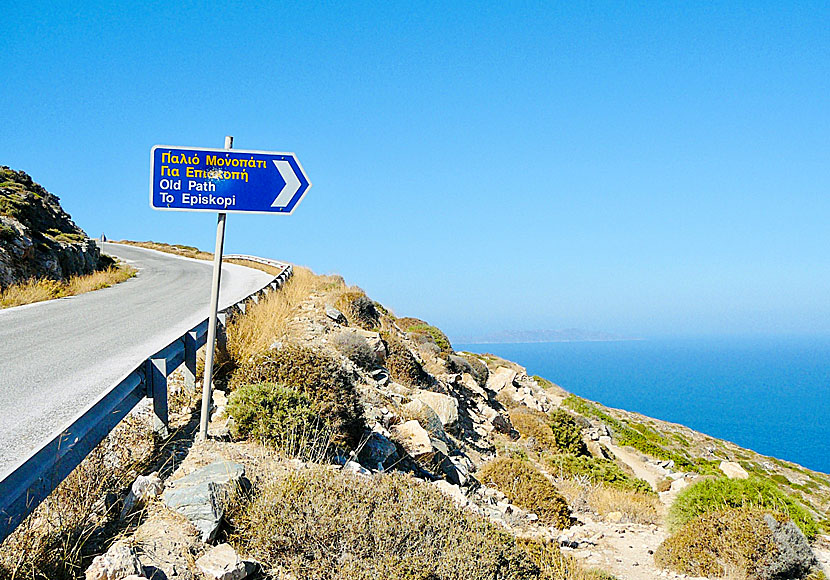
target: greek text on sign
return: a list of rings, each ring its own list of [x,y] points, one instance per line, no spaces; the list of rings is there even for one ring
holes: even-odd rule
[[[156,145],[151,150],[150,206],[154,209],[164,210],[251,213],[268,213],[291,214],[311,186],[309,181],[295,155],[290,153],[229,149],[198,148]]]

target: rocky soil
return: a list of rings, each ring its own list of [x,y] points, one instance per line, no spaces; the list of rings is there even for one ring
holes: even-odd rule
[[[585,566],[609,573],[621,580],[685,577],[656,568],[652,554],[667,536],[661,517],[679,491],[701,476],[703,468],[678,469],[673,461],[652,457],[619,442],[614,421],[645,425],[682,446],[687,458],[706,456],[708,463],[702,465],[729,477],[747,477],[747,468],[767,465],[774,473],[790,474],[794,481],[812,481],[813,507],[824,507],[825,476],[745,450],[679,426],[599,406],[601,416],[571,412],[581,421],[583,439],[592,454],[613,459],[619,466],[661,492],[658,513],[649,524],[640,522],[622,507],[601,512],[582,501],[572,503],[573,526],[564,530],[542,524],[534,511],[520,507],[478,473],[486,462],[505,453],[525,453],[556,486],[573,485],[550,474],[530,451],[537,442],[519,432],[511,421],[510,409],[525,408],[544,413],[567,406],[572,397],[557,386],[528,375],[524,368],[495,356],[453,352],[443,334],[417,319],[394,319],[364,300],[361,325],[334,306],[335,296],[327,292],[315,292],[305,300],[289,325],[293,340],[337,358],[359,392],[367,427],[358,450],[338,453],[328,469],[339,470],[355,478],[379,478],[390,472],[403,472],[441,491],[461,508],[482,515],[514,535],[555,542]],[[236,487],[244,487],[261,478],[309,468],[309,463],[287,457],[255,443],[230,441],[233,420],[226,415],[227,392],[217,390],[208,442],[182,445],[167,470],[137,479],[122,515],[138,523],[87,571],[88,580],[130,577],[242,579],[255,573],[259,565],[224,542],[224,507]],[[827,569],[829,539],[822,536],[813,548]],[[195,409],[186,409],[173,419],[179,427],[194,424]],[[371,355],[379,364],[369,366],[356,364],[352,348]],[[400,360],[405,359],[408,377],[401,376]],[[284,348],[279,340],[270,349]]]
[[[33,181],[25,172],[13,170],[5,166],[0,166],[0,289],[25,280],[43,278],[61,280],[73,275],[88,274],[99,268],[100,255],[96,244],[78,227],[61,207],[58,198]]]

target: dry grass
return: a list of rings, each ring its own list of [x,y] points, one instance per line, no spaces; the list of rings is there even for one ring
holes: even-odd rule
[[[121,240],[121,241],[111,243],[117,243],[149,249],[155,250],[195,259],[204,260],[213,260],[213,253],[202,251],[195,247],[177,244],[173,245],[164,243],[148,241],[144,242]]]
[[[117,426],[113,431],[0,546],[0,578],[27,580],[59,580],[79,577],[94,555],[106,549],[105,543],[109,534],[108,529],[119,514],[118,495],[122,494],[151,458],[155,447],[155,436],[146,420],[129,417]]]
[[[126,265],[119,265],[87,275],[74,276],[65,281],[59,281],[48,279],[37,279],[10,286],[0,291],[0,308],[7,308],[75,295],[105,288],[124,281],[136,275],[136,270]]]
[[[358,477],[318,467],[274,477],[255,488],[251,498],[232,507],[230,515],[235,531],[231,538],[238,550],[260,561],[270,577],[295,577],[310,580],[373,580],[377,578],[392,580],[438,579],[493,580],[586,580],[604,577],[582,571],[572,559],[563,556],[556,545],[518,541],[481,517],[459,509],[432,486],[401,475]]]
[[[235,259],[223,259],[223,262],[245,266],[250,268],[257,269],[276,276],[282,272],[282,268],[268,265],[253,261],[233,258]]]
[[[312,293],[325,291],[333,285],[337,287],[344,286],[341,278],[334,276],[317,276],[307,268],[295,267],[292,275],[279,291],[270,293],[257,304],[250,304],[244,316],[235,317],[227,326],[227,349],[229,354],[237,363],[241,363],[260,353],[268,350],[275,341],[283,340],[291,335],[290,321],[299,313],[300,306]]]
[[[546,451],[557,450],[558,446],[553,431],[550,426],[548,416],[544,413],[522,406],[517,406],[510,409],[509,414],[510,420],[512,424],[520,434],[529,447],[536,451]]]
[[[605,517],[614,512],[622,513],[623,521],[645,524],[660,524],[661,520],[662,506],[659,500],[655,495],[631,490],[621,489],[600,483],[592,483],[585,476],[575,478],[560,478],[556,480],[556,486],[559,491],[567,500],[569,504],[575,506],[586,505],[593,511]]]

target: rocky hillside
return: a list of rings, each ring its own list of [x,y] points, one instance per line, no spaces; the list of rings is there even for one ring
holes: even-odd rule
[[[60,206],[59,198],[47,191],[23,171],[16,171],[6,166],[0,166],[0,289],[19,282],[35,278],[62,280],[74,275],[88,274],[99,268],[99,252],[97,247]]]
[[[95,489],[109,507],[93,524],[72,527],[95,531],[84,539],[85,559],[69,571],[87,568],[86,578],[175,578],[388,579],[643,580],[661,577],[800,578],[823,579],[828,561],[828,477],[700,434],[684,427],[609,408],[571,395],[544,378],[531,376],[519,365],[491,355],[455,351],[444,333],[421,319],[397,316],[337,276],[319,276],[299,267],[285,287],[249,307],[229,323],[207,443],[194,443],[199,397],[176,389],[171,404],[174,432],[129,489]],[[32,544],[13,538],[3,547],[11,555],[17,542],[48,559],[50,543]],[[109,443],[103,446],[108,477],[114,472],[107,450],[141,447]],[[77,486],[104,479],[94,474],[77,478]],[[66,511],[54,504],[34,519]],[[113,543],[96,536],[102,530],[119,539]],[[66,544],[74,532],[53,535]],[[59,578],[57,564],[44,577]]]

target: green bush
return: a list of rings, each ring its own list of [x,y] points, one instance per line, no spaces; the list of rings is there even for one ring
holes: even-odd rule
[[[16,230],[10,226],[0,225],[0,242],[10,241],[16,238],[17,234]]]
[[[501,457],[488,462],[479,470],[478,478],[485,485],[494,485],[509,498],[511,502],[524,509],[537,514],[543,523],[563,529],[571,525],[570,509],[566,501],[558,492],[554,486],[540,471],[527,461]]]
[[[735,508],[715,511],[700,515],[688,522],[659,546],[654,555],[655,562],[659,567],[668,568],[676,572],[696,576],[719,577],[731,573],[743,578],[753,578],[766,577],[762,571],[775,562],[779,553],[771,531],[764,521],[764,511],[756,508]],[[777,518],[780,522],[783,516],[777,513]]]
[[[235,390],[229,397],[227,411],[229,416],[233,417],[232,435],[236,438],[251,438],[264,443],[274,444],[278,447],[282,447],[299,432],[311,432],[314,421],[314,416],[309,399],[304,395],[292,389],[271,383],[262,383],[251,385],[244,385]]]
[[[648,482],[628,474],[613,461],[607,459],[588,456],[577,456],[570,454],[559,454],[545,457],[545,462],[550,468],[551,473],[564,477],[587,477],[592,483],[603,483],[619,489],[637,491],[651,495],[655,494]]]
[[[248,385],[263,383],[279,384],[307,397],[315,414],[332,430],[333,443],[356,447],[365,426],[362,409],[356,389],[350,377],[335,358],[307,347],[294,344],[287,344],[278,350],[262,353],[249,359],[232,372],[229,384],[232,390]]]
[[[453,351],[450,341],[442,331],[436,327],[428,324],[416,324],[407,327],[406,332],[414,334],[426,335],[431,338],[442,352],[447,353],[452,353]]]
[[[705,464],[696,464],[683,454],[663,447],[648,438],[640,431],[602,411],[595,405],[575,395],[570,395],[561,403],[583,416],[597,418],[610,427],[618,444],[624,446],[628,445],[649,456],[660,459],[674,461],[677,468],[704,474],[710,473],[710,467]]]
[[[772,483],[757,477],[746,479],[704,479],[681,492],[669,510],[668,523],[670,531],[675,531],[700,514],[726,508],[752,507],[769,510],[785,514],[795,522],[809,540],[814,540],[818,532],[818,524],[804,507],[788,496]]]
[[[562,409],[556,409],[549,414],[549,425],[551,429],[558,448],[565,453],[572,453],[576,455],[588,455],[587,447],[582,438],[582,430],[574,416]]]

